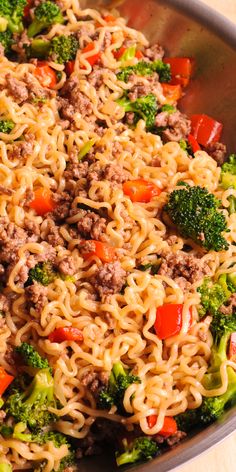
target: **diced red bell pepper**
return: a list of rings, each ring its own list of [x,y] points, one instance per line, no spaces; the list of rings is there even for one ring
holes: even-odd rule
[[[4,368],[2,367],[0,367],[0,396],[4,393],[7,388],[11,383],[14,379],[14,377],[6,372]]]
[[[116,257],[116,253],[114,248],[106,243],[94,240],[90,240],[89,242],[91,242],[93,247],[94,247],[94,250],[87,253],[83,253],[83,258],[88,259],[93,256],[97,256],[102,262],[108,263],[113,261]]]
[[[86,59],[89,63],[92,66],[96,64],[99,60],[101,55],[100,51],[89,57],[86,57]],[[88,44],[82,51],[83,54],[94,50],[95,48],[95,44],[92,42]]]
[[[183,57],[174,57],[172,58],[165,58],[164,57],[163,62],[170,65],[172,78],[170,84],[174,85],[178,85],[178,84],[184,87],[186,87],[188,84],[190,80],[192,74],[193,68],[193,61],[191,58]]]
[[[113,51],[113,54],[116,60],[119,60],[125,52],[128,49],[124,46],[123,46],[118,49]]]
[[[154,326],[155,331],[160,340],[164,340],[172,336],[177,335],[181,331],[182,325],[182,321],[183,304],[165,304],[157,308],[156,316],[156,320]],[[192,311],[190,307],[189,314],[189,327],[191,326],[192,318]]]
[[[193,135],[189,134],[188,139],[188,144],[190,145],[193,152],[194,153],[200,150],[201,150],[201,148],[197,141],[194,137]]]
[[[192,134],[199,144],[205,147],[212,143],[220,141],[221,136],[223,127],[222,123],[219,122],[207,115],[203,114],[196,114],[191,116],[192,130],[191,134]]]
[[[78,328],[70,326],[71,327],[63,327],[55,329],[52,333],[49,334],[48,339],[53,343],[60,343],[65,341],[69,341],[82,342],[83,340],[83,334]]]
[[[35,210],[38,215],[42,216],[47,213],[53,211],[56,207],[56,205],[52,198],[52,194],[51,190],[44,187],[40,187],[34,191],[34,198],[29,204],[31,208]]]
[[[173,417],[167,417],[167,415],[164,419],[163,427],[162,428],[158,433],[158,435],[161,435],[167,438],[176,433],[178,428],[177,429],[177,424]],[[157,415],[151,415],[147,417],[147,420],[149,428],[150,428],[154,427],[157,421]]]
[[[142,59],[143,58],[143,54],[142,51],[138,50],[137,49],[135,56],[137,59]]]
[[[230,338],[229,353],[229,357],[230,359],[235,358],[236,358],[236,332],[235,332],[233,333],[232,333]]]
[[[129,196],[132,202],[139,202],[146,203],[150,202],[153,197],[158,196],[160,195],[161,191],[155,184],[149,181],[147,181],[143,179],[138,179],[136,180],[128,181],[123,184],[123,190],[125,195]]]
[[[30,14],[30,10],[33,6],[33,0],[27,0],[27,4],[24,9],[24,19],[27,19],[28,21]]]
[[[174,105],[182,96],[182,89],[180,85],[172,85],[168,83],[162,83],[161,86],[162,84],[163,95],[164,95],[166,100],[165,101],[166,104]]]
[[[68,61],[65,65],[65,71],[68,77],[69,76],[74,72],[75,65],[75,61],[73,60]]]
[[[43,87],[52,88],[54,88],[57,83],[57,76],[55,70],[50,67],[45,61],[38,61],[37,63],[37,67],[35,68],[34,73],[35,76]]]

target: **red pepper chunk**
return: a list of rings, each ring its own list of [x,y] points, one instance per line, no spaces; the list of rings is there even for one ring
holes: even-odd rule
[[[74,72],[75,65],[75,61],[73,60],[68,61],[65,65],[65,71],[68,77],[69,76]]]
[[[183,304],[165,304],[157,308],[156,316],[156,320],[154,326],[155,331],[159,339],[163,340],[167,339],[172,336],[177,335],[181,331],[182,325],[182,320]],[[191,326],[192,318],[192,311],[190,307],[189,314],[189,327]]]
[[[190,145],[193,152],[194,153],[198,151],[199,150],[201,150],[201,148],[197,141],[194,137],[193,135],[189,134],[188,139],[188,144]]]
[[[230,338],[229,353],[229,359],[236,358],[236,332],[235,332],[233,333],[232,333]]]
[[[4,393],[7,388],[11,383],[14,379],[14,377],[6,372],[3,367],[0,367],[0,396]]]
[[[33,0],[27,0],[27,4],[24,9],[24,19],[29,19],[30,14],[30,10],[33,6]]]
[[[56,204],[55,203],[52,199],[52,194],[51,190],[43,187],[40,187],[34,191],[34,198],[29,204],[32,209],[34,209],[39,216],[42,216],[47,213],[52,211],[56,208]]]
[[[81,331],[78,328],[69,326],[71,327],[63,327],[55,329],[52,333],[50,333],[48,337],[51,343],[60,343],[65,341],[69,341],[82,342],[83,340],[83,335]]]
[[[43,87],[50,88],[54,88],[57,83],[57,78],[55,70],[50,67],[45,61],[38,61],[37,66],[34,71],[35,76]]]
[[[112,262],[116,258],[116,254],[115,249],[111,246],[105,243],[99,241],[93,240],[88,241],[91,243],[94,248],[95,249],[87,253],[83,253],[83,258],[88,259],[93,256],[97,256],[101,261],[107,263]]]
[[[207,115],[203,114],[196,114],[191,116],[192,130],[192,134],[199,144],[205,147],[212,143],[220,141],[221,136],[223,127],[222,123],[219,122]]]
[[[101,54],[102,53],[98,52],[91,56],[87,57],[86,58],[86,59],[89,63],[92,66],[96,64],[99,61]],[[82,54],[92,51],[95,49],[95,44],[92,42],[91,42],[82,50]]]
[[[188,84],[190,80],[192,74],[193,68],[193,61],[191,58],[183,57],[177,57],[175,58],[165,58],[164,57],[163,62],[170,65],[172,78],[170,82],[170,84],[174,85],[178,85],[178,84],[184,87],[186,87]]]
[[[163,425],[162,429],[157,433],[167,438],[176,433],[178,428],[177,429],[177,424],[174,418],[165,416]],[[149,428],[150,428],[154,427],[157,421],[157,415],[150,415],[147,419],[148,424]]]
[[[132,202],[137,202],[146,203],[150,202],[153,197],[158,196],[160,195],[161,191],[155,184],[149,181],[147,181],[143,179],[138,179],[136,180],[128,181],[123,184],[123,190],[125,195],[129,196]]]
[[[167,104],[174,105],[182,96],[182,89],[180,85],[172,85],[168,83],[164,83],[160,84],[162,85],[163,94],[165,97],[165,104]]]

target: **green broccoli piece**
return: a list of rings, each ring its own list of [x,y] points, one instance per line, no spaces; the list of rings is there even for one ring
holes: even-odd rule
[[[6,413],[14,418],[17,422],[21,422],[28,426],[29,429],[38,430],[56,420],[56,416],[48,411],[48,406],[56,407],[56,401],[54,397],[54,381],[49,369],[41,369],[36,374],[31,383],[24,392],[19,390],[7,397],[4,407]]]
[[[10,464],[5,462],[3,463],[2,461],[0,464],[0,472],[12,472],[12,468]]]
[[[31,58],[45,59],[48,57],[51,45],[51,42],[47,40],[40,38],[37,38],[33,39],[30,45],[27,49],[28,57]]]
[[[158,73],[160,82],[168,82],[171,80],[171,76],[170,65],[165,63],[159,60],[153,62],[139,61],[136,65],[123,68],[121,70],[117,75],[118,80],[125,81],[123,82],[128,82],[129,78],[131,74],[136,74],[142,76],[148,76],[154,73]]]
[[[9,54],[10,53],[12,44],[14,43],[12,33],[9,31],[11,30],[7,30],[3,32],[0,32],[0,42],[2,45],[3,46],[5,55]]]
[[[43,30],[48,28],[53,25],[58,23],[60,24],[64,22],[64,18],[60,9],[53,1],[47,1],[40,4],[35,8],[34,13],[34,20],[30,25],[28,29],[28,37],[30,38],[35,36]]]
[[[77,51],[79,47],[79,43],[75,36],[73,35],[64,36],[66,35],[60,35],[62,36],[57,36],[52,39],[49,53],[57,63],[63,64],[71,60],[74,60],[76,56]]]
[[[227,367],[228,381],[227,391],[222,395],[211,397],[204,397],[201,406],[194,410],[189,410],[177,416],[176,419],[179,429],[187,432],[197,425],[206,425],[220,418],[226,408],[235,404],[236,402],[236,372],[231,367]],[[204,387],[209,390],[221,387],[221,382],[220,367],[222,363],[227,360],[227,354],[228,346],[231,334],[236,331],[236,313],[232,315],[225,315],[219,312],[214,314],[210,329],[213,335],[214,343],[212,349],[210,364],[207,372],[204,376],[202,382]]]
[[[16,347],[15,351],[20,355],[23,361],[24,365],[26,365],[35,368],[41,369],[45,369],[49,368],[49,364],[47,359],[41,357],[37,351],[32,346],[25,342],[23,342],[20,346]]]
[[[56,272],[55,272],[51,263],[49,262],[39,262],[34,268],[30,269],[29,273],[29,277],[27,281],[27,285],[29,285],[33,283],[33,281],[36,281],[40,283],[45,286],[46,286],[53,282],[58,276]]]
[[[201,286],[197,290],[201,296],[201,307],[198,312],[199,312],[200,318],[204,316],[208,313],[214,315],[225,302],[229,298],[226,294],[224,289],[220,283],[213,283],[210,278],[205,278]]]
[[[162,112],[168,112],[170,114],[174,114],[172,113],[176,112],[176,107],[173,107],[175,106],[168,104],[166,104],[162,106],[160,110]]]
[[[227,231],[227,226],[225,216],[220,212],[218,210],[220,203],[213,194],[209,193],[206,188],[202,188],[199,186],[192,186],[186,185],[185,188],[174,190],[169,196],[168,202],[164,209],[183,237],[190,238],[200,245],[204,247],[208,250],[220,251],[228,249],[229,246],[226,240],[221,234],[223,231]]]
[[[235,292],[236,288],[236,273],[231,273],[229,274],[222,274],[216,283],[213,283],[210,278],[205,278],[201,286],[197,290],[201,296],[201,309],[200,307],[199,312],[200,318],[204,316],[208,313],[213,316],[216,315],[220,307],[230,298],[231,294]]]
[[[125,438],[123,441],[124,453],[116,452],[116,462],[118,466],[126,464],[133,463],[140,461],[146,461],[150,460],[156,456],[160,453],[157,443],[153,440],[147,437],[141,437],[134,439],[130,444]]]
[[[224,163],[221,169],[221,185],[226,191],[229,187],[230,188],[236,189],[236,154],[232,154],[231,156],[230,154],[228,161]],[[229,207],[228,208],[229,214],[235,213],[236,211],[236,198],[232,194],[228,199],[230,203]]]
[[[0,132],[8,134],[11,132],[15,125],[15,123],[11,120],[0,120]]]
[[[99,399],[99,406],[103,409],[108,409],[112,407],[110,406],[116,405],[119,410],[123,411],[123,398],[126,390],[131,384],[136,383],[142,383],[139,377],[131,374],[125,370],[121,362],[119,362],[114,364],[109,378],[108,387],[100,392]]]
[[[0,17],[6,19],[8,23],[7,26],[11,33],[19,33],[23,32],[24,28],[23,23],[24,9],[27,4],[27,0],[1,0],[0,5]]]
[[[139,98],[134,101],[130,101],[126,95],[117,100],[117,103],[125,109],[125,112],[133,112],[135,115],[135,119],[134,124],[136,124],[141,118],[146,122],[146,126],[147,130],[151,130],[154,127],[156,114],[158,109],[156,98],[153,94],[149,94],[149,95]]]
[[[125,51],[120,58],[119,61],[124,62],[130,60],[134,58],[136,53],[136,45],[134,45],[130,47],[125,50]]]

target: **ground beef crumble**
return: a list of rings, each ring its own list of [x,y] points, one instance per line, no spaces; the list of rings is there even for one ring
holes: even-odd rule
[[[26,301],[27,300],[34,307],[36,311],[40,313],[48,301],[47,296],[47,287],[46,287],[39,283],[35,281],[34,280],[33,284],[25,288]]]
[[[91,280],[92,284],[97,291],[101,298],[102,297],[111,294],[119,293],[125,283],[126,277],[127,276],[126,272],[122,267],[119,261],[116,261],[112,263],[106,263],[102,266],[98,268],[94,276]]]

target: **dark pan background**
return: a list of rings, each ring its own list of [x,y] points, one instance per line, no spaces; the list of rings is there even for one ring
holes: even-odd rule
[[[236,152],[236,28],[234,24],[197,0],[123,0],[112,1],[84,0],[83,6],[97,8],[104,5],[116,6],[129,21],[129,25],[144,32],[152,43],[157,41],[165,47],[168,55],[191,56],[196,59],[196,68],[194,77],[186,95],[181,102],[181,107],[187,114],[196,113],[206,113],[224,123],[224,129],[223,140],[227,145],[229,152]],[[236,408],[226,413],[220,421],[201,431],[193,431],[187,439],[170,451],[146,464],[126,468],[126,470],[141,472],[166,472],[195,457],[220,441],[236,429]],[[117,470],[112,452],[107,449],[102,456],[84,459],[80,466],[80,472],[112,472]]]

